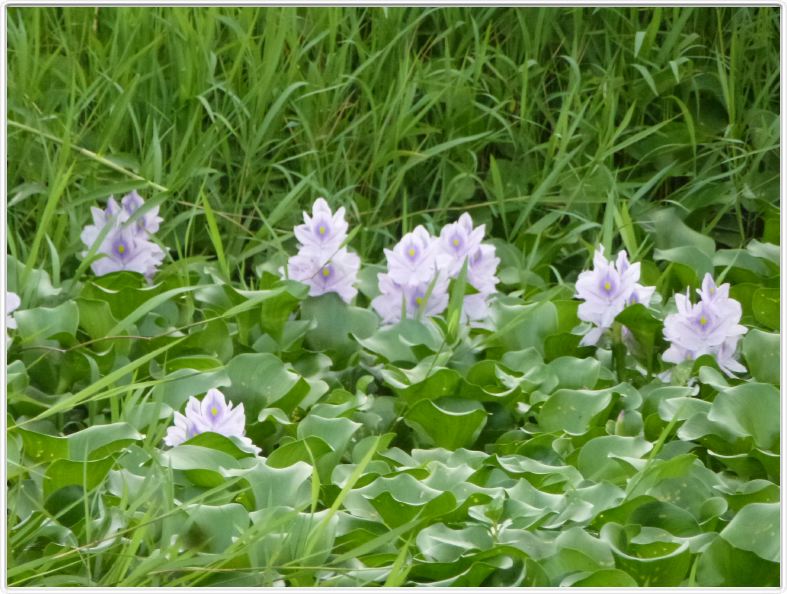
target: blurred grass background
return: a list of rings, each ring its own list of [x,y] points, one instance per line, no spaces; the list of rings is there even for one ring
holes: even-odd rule
[[[351,245],[370,261],[381,259],[383,247],[420,222],[435,228],[467,209],[508,247],[500,249],[506,263],[524,271],[507,285],[558,281],[587,263],[590,245],[598,240],[628,248],[635,258],[648,257],[678,230],[685,237],[711,236],[717,248],[742,247],[751,238],[779,239],[779,8],[124,8],[35,8],[8,8],[8,251],[21,262],[66,278],[79,268],[80,231],[90,218],[89,206],[134,188],[161,206],[166,222],[158,236],[176,260],[225,252],[223,268],[233,281],[253,285],[256,265],[280,261],[293,247],[291,228],[320,194],[347,207],[351,225],[361,226]],[[208,233],[210,216],[215,217],[219,235]]]

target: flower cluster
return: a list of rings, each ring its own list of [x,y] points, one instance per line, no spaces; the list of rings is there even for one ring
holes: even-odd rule
[[[260,452],[260,448],[256,447],[245,434],[245,416],[243,403],[233,408],[232,402],[227,403],[222,392],[216,389],[210,389],[201,402],[194,397],[190,397],[186,407],[186,414],[175,413],[174,425],[168,428],[164,441],[167,446],[176,446],[204,432],[212,432],[228,437],[236,437],[246,446],[254,450],[255,454]]]
[[[334,215],[325,199],[319,197],[314,203],[311,216],[304,211],[304,224],[295,227],[294,233],[299,242],[299,251],[287,261],[287,277],[309,285],[311,297],[331,292],[337,293],[341,299],[349,303],[357,293],[355,286],[360,265],[360,257],[342,246],[347,238],[348,225],[344,217],[345,210],[341,206]]]
[[[647,307],[656,288],[639,285],[640,271],[640,263],[629,263],[626,251],[619,251],[616,261],[608,261],[604,256],[603,245],[595,250],[593,270],[581,272],[576,282],[576,297],[583,300],[578,309],[578,316],[580,320],[591,323],[595,326],[583,337],[580,344],[584,346],[597,344],[604,332],[610,328],[617,315],[630,304],[641,303]]]
[[[151,208],[132,222],[131,218],[144,203],[143,199],[134,191],[122,198],[119,205],[113,196],[109,198],[105,209],[91,208],[93,224],[85,226],[80,237],[89,250],[82,253],[82,258],[86,256],[92,246],[97,243],[96,253],[104,255],[90,264],[95,275],[103,275],[122,270],[132,271],[141,273],[150,281],[163,260],[165,254],[161,247],[150,240],[150,236],[157,231],[162,220],[158,215],[158,207]]]
[[[705,354],[714,356],[720,368],[729,375],[736,372],[745,372],[745,367],[736,360],[735,355],[739,339],[748,330],[739,324],[742,313],[741,303],[729,297],[729,283],[717,287],[711,275],[706,273],[701,289],[697,289],[700,299],[698,303],[692,305],[688,289],[686,295],[675,294],[677,313],[668,315],[664,322],[664,337],[672,344],[662,356],[664,361],[677,364],[687,360],[693,360]]]
[[[438,315],[444,311],[448,304],[448,291],[450,280],[457,277],[467,261],[467,282],[476,292],[464,297],[463,314],[466,321],[477,322],[485,320],[489,314],[489,298],[494,293],[498,280],[496,273],[499,262],[493,246],[482,243],[485,226],[473,227],[473,221],[469,214],[465,213],[455,222],[444,226],[438,238],[433,236],[421,225],[404,236],[394,248],[384,250],[388,266],[387,272],[377,275],[380,294],[372,302],[373,307],[383,319],[383,323],[396,323],[404,317],[413,318],[422,315],[428,317]]]

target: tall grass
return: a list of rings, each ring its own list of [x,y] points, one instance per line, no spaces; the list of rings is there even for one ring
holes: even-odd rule
[[[653,247],[643,231],[652,210],[672,203],[693,229],[713,235],[723,245],[741,245],[778,201],[778,10],[774,8],[130,8],[106,8],[11,8],[8,15],[9,249],[21,261],[51,269],[50,254],[59,253],[64,278],[78,268],[79,232],[94,202],[135,187],[163,206],[165,243],[181,246],[180,257],[217,253],[215,228],[221,235],[228,273],[239,283],[251,282],[253,266],[281,254],[301,208],[320,194],[347,206],[352,223],[364,225],[354,247],[373,260],[401,231],[423,222],[440,224],[466,208],[525,254],[520,265],[549,277],[548,265],[567,270],[571,256],[587,257],[581,242],[599,237],[610,199],[618,212],[605,224],[623,232],[628,248],[641,256]]]
[[[383,247],[417,224],[440,225],[467,209],[498,239],[501,258],[519,272],[503,279],[508,288],[525,290],[576,273],[587,258],[589,243],[621,241],[637,260],[654,249],[654,215],[671,206],[690,228],[713,237],[719,247],[736,247],[761,234],[764,223],[778,213],[779,13],[777,8],[113,8],[11,8],[8,12],[8,252],[24,265],[17,287],[30,279],[34,268],[46,268],[55,283],[82,273],[80,232],[95,202],[137,188],[147,200],[160,204],[165,222],[159,236],[175,259],[216,258],[220,272],[238,286],[256,285],[256,267],[283,258],[301,210],[321,194],[347,207],[351,227],[361,227],[352,244],[368,262],[380,259]],[[83,546],[53,555],[13,552],[48,529],[47,517],[63,518],[76,508],[111,525],[111,513],[89,494],[58,510],[36,509],[35,519],[10,536],[10,585],[174,585],[197,585],[226,571],[225,585],[270,585],[273,560],[253,579],[232,573],[232,558],[184,557],[164,550],[180,519],[169,469],[157,467],[135,493],[119,496],[115,512],[135,520],[106,551],[90,548],[102,545],[102,535],[84,534]],[[147,361],[139,359],[54,406],[47,415],[93,399],[97,392]],[[229,504],[238,493],[222,485],[184,503]],[[387,586],[405,582],[409,539],[396,559]],[[407,524],[368,542],[368,549],[405,534],[413,524]],[[132,405],[140,392],[158,382],[124,385]],[[12,506],[25,499],[23,482],[15,483],[8,496]],[[150,444],[163,437],[156,418],[148,426]],[[86,578],[66,577],[73,565],[85,567]],[[365,552],[352,548],[335,560],[337,564]]]

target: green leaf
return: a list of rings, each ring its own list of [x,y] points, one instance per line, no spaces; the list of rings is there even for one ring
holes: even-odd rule
[[[320,438],[311,436],[304,439],[295,440],[277,447],[268,458],[268,464],[273,467],[278,468],[284,468],[290,466],[299,461],[303,461],[312,464],[314,461],[321,460],[325,455],[334,452],[333,448]]]
[[[358,342],[367,350],[380,356],[390,363],[399,363],[403,362],[416,363],[423,358],[415,354],[416,349],[433,353],[438,352],[443,341],[433,324],[426,324],[421,321],[406,319],[394,325],[381,327],[368,338],[357,337]]]
[[[252,457],[256,454],[251,448],[236,437],[227,437],[223,435],[209,431],[205,431],[182,443],[185,445],[198,446],[215,450],[226,453],[237,459]]]
[[[99,339],[109,336],[109,331],[116,323],[109,306],[106,302],[92,299],[79,298],[76,301],[79,313],[79,325],[88,335],[92,339]]]
[[[82,486],[86,491],[90,491],[102,482],[115,462],[116,456],[110,455],[103,458],[79,461],[60,459],[54,461],[45,471],[44,478],[43,492],[45,498],[63,487],[74,485]]]
[[[728,543],[738,549],[753,552],[761,558],[778,564],[780,557],[780,540],[779,536],[780,514],[780,503],[752,503],[742,508],[720,534]]]
[[[310,414],[299,423],[297,430],[297,434],[300,439],[305,439],[309,437],[317,437],[321,439],[331,447],[336,453],[342,453],[348,446],[353,435],[362,425],[347,418],[342,417],[336,418],[325,418]]]
[[[780,335],[776,333],[767,333],[755,328],[749,330],[742,342],[742,351],[749,370],[754,378],[758,381],[772,384],[778,386],[780,382]]]
[[[199,371],[191,369],[176,369],[162,378],[162,382],[157,384],[152,391],[153,401],[161,400],[175,410],[181,410],[183,406],[191,396],[197,397],[206,393],[213,388],[220,388],[224,392],[223,386],[228,386],[230,381],[224,369],[213,371]]]
[[[751,588],[757,586],[778,586],[780,578],[779,564],[768,562],[752,552],[738,549],[729,544],[725,539],[719,536],[700,554],[697,569],[697,583],[712,587],[740,587]]]
[[[255,565],[264,567],[268,564],[276,564],[286,571],[298,571],[299,567],[319,566],[323,565],[333,549],[339,518],[336,516],[328,517],[329,509],[314,513],[293,513],[290,507],[264,507],[250,514],[254,527],[261,537],[257,538],[250,544],[247,552],[257,560]],[[288,569],[288,564],[294,567]],[[327,523],[322,522],[327,518]]]
[[[752,308],[753,314],[757,322],[770,329],[779,330],[780,326],[780,290],[777,288],[759,288],[754,293],[752,297]]]
[[[573,389],[577,390],[581,389],[592,390],[595,386],[599,377],[601,366],[600,362],[594,358],[580,358],[564,356],[553,360],[546,365],[546,369],[556,375],[558,382],[558,387],[568,389]]]
[[[125,271],[120,271],[89,279],[83,286],[79,295],[80,300],[104,302],[108,305],[115,320],[123,319],[153,296],[161,293],[162,285],[158,284],[148,287],[142,274]]]
[[[447,563],[456,561],[469,551],[486,551],[493,547],[493,541],[488,529],[480,525],[472,525],[459,529],[452,529],[442,523],[435,523],[417,533],[416,543],[419,549],[426,559],[433,561]]]
[[[308,384],[277,357],[269,353],[246,353],[234,357],[227,365],[227,374],[232,384],[223,393],[235,403],[244,403],[247,416],[254,419],[262,409],[282,400],[290,394],[305,396],[309,389]],[[286,410],[280,403],[277,407]],[[296,403],[288,409],[295,408]]]
[[[250,523],[249,514],[243,506],[236,503],[230,503],[222,505],[210,505],[202,504],[186,505],[182,507],[189,519],[182,528],[182,533],[186,538],[191,548],[203,548],[212,553],[222,553],[247,529]]]
[[[464,383],[462,376],[455,370],[447,368],[438,368],[422,381],[417,382],[403,388],[398,388],[394,385],[394,390],[402,399],[410,404],[414,404],[420,400],[434,400],[451,395],[456,394],[458,387]]]
[[[650,368],[653,362],[654,348],[658,339],[662,333],[663,326],[662,322],[655,318],[651,312],[644,306],[640,303],[626,307],[615,319],[622,324],[632,332],[637,341],[638,346],[642,348],[644,356]]]
[[[324,352],[335,353],[333,357],[337,364],[343,361],[358,349],[357,341],[353,340],[353,336],[363,339],[370,337],[378,327],[379,319],[373,311],[346,304],[336,293],[329,293],[318,297],[307,298],[301,305],[301,319],[313,321],[314,327],[306,333],[306,343],[312,350]]]
[[[713,274],[713,264],[710,256],[700,248],[692,245],[687,245],[668,249],[656,249],[653,256],[654,260],[662,260],[683,265],[689,270],[694,272],[694,282],[698,283],[703,278],[705,274]]]
[[[122,319],[109,330],[108,334],[114,336],[119,334],[129,329],[146,314],[162,304],[169,302],[175,297],[181,294],[198,290],[202,286],[195,286],[177,287],[159,294],[150,295],[148,299],[142,303],[135,309]]]
[[[116,423],[107,425],[96,425],[82,430],[65,437],[47,435],[26,429],[17,429],[22,438],[25,454],[36,460],[50,460],[65,459],[75,461],[92,460],[105,457],[122,449],[128,445],[143,438],[132,426],[126,423]]]
[[[780,431],[780,391],[770,384],[749,383],[722,390],[713,402],[707,417],[711,421],[721,424],[736,435],[747,437],[751,436],[758,447],[773,450],[778,447]]]
[[[625,587],[633,588],[637,586],[637,582],[627,573],[619,569],[601,569],[590,572],[582,572],[566,577],[560,584],[561,587],[600,587],[604,588]]]
[[[299,461],[287,467],[273,467],[270,462],[257,458],[253,467],[242,469],[226,469],[224,475],[230,477],[240,477],[248,483],[254,496],[254,508],[259,509],[274,508],[278,506],[285,506],[296,509],[306,508],[311,500],[311,487],[312,467],[307,463]]]
[[[158,459],[161,466],[175,470],[186,471],[186,475],[195,485],[207,487],[214,487],[224,482],[222,471],[240,468],[239,462],[231,455],[221,451],[209,448],[192,445],[186,445],[182,444],[159,453]]]
[[[487,421],[487,414],[482,405],[477,402],[453,398],[444,398],[436,401],[420,400],[405,414],[405,421],[429,442],[437,446],[452,449],[463,447],[468,447],[474,443]]]
[[[596,481],[607,480],[614,483],[621,482],[638,470],[639,460],[653,448],[652,444],[641,437],[629,437],[613,435],[607,435],[594,438],[588,441],[581,449],[577,461],[577,467],[585,478]],[[644,460],[640,463],[644,466]]]
[[[649,533],[650,529],[633,526],[625,528],[611,521],[602,528],[600,538],[610,544],[618,567],[633,577],[640,586],[664,587],[680,585],[687,573],[691,560],[691,552],[687,541],[666,540],[669,536],[662,536],[657,533]]]
[[[50,338],[67,337],[73,338],[76,334],[79,323],[79,309],[74,301],[68,301],[53,308],[41,307],[14,312],[14,318],[17,323],[16,335],[22,344],[34,344]]]
[[[538,416],[540,426],[544,432],[563,431],[569,434],[578,435],[586,433],[594,422],[598,422],[612,402],[612,393],[611,389],[597,390],[582,390],[560,389],[550,396],[543,404]]]
[[[554,334],[558,331],[558,312],[554,304],[549,301],[534,303],[522,304],[519,300],[502,298],[498,300],[495,310],[497,314],[496,325],[496,331],[487,339],[491,342],[498,342],[507,350],[521,350],[531,346],[543,355],[544,342],[547,336]]]

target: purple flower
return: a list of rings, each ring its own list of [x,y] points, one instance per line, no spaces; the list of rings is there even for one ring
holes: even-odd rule
[[[21,303],[19,296],[15,293],[7,290],[6,295],[6,327],[13,329],[17,328],[16,322],[11,315],[19,306]]]
[[[105,211],[92,206],[93,224],[85,226],[80,237],[82,241],[89,249],[103,236],[96,252],[104,256],[91,263],[92,271],[99,276],[122,270],[132,271],[141,273],[150,281],[164,258],[164,252],[161,247],[149,240],[150,232],[158,229],[161,218],[157,216],[158,208],[152,209],[133,223],[129,223],[129,219],[144,202],[135,191],[123,198],[120,206],[113,197],[109,197]],[[87,251],[81,255],[87,256]]]
[[[381,294],[373,299],[371,304],[381,317],[384,324],[391,324],[401,321],[403,312],[406,318],[430,317],[441,314],[447,307],[449,298],[448,293],[449,279],[440,274],[429,292],[432,279],[416,284],[400,283],[395,280],[391,274],[379,273],[378,278]]]
[[[495,292],[497,283],[500,281],[496,276],[497,268],[501,260],[496,255],[495,247],[489,244],[481,244],[478,249],[473,252],[468,261],[467,280],[478,292],[487,295]]]
[[[388,273],[394,283],[401,285],[415,285],[419,286],[426,282],[428,284],[434,276],[437,269],[437,262],[436,257],[438,252],[435,238],[423,227],[419,225],[412,232],[405,234],[392,250],[384,249],[388,265]]]
[[[639,303],[647,307],[655,291],[655,287],[651,286],[644,286],[635,281],[634,287],[626,301],[626,305]],[[616,267],[620,275],[625,275],[630,268],[636,267],[636,275],[638,280],[640,275],[640,264],[637,263],[632,266],[628,260],[626,250],[619,251],[616,263]]]
[[[484,327],[489,327],[490,309],[489,304],[491,295],[482,293],[473,294],[465,296],[463,301],[462,316],[463,320],[471,324],[471,326]]]
[[[345,212],[344,207],[339,208],[334,215],[324,198],[318,198],[313,205],[311,217],[308,213],[303,212],[304,224],[294,227],[294,235],[303,247],[312,248],[328,256],[338,250],[347,237],[348,225],[344,218]]]
[[[465,260],[476,253],[481,246],[481,242],[484,236],[485,224],[474,228],[471,216],[467,213],[463,213],[457,221],[444,226],[436,243],[437,252],[444,257],[447,263],[449,276],[456,277],[459,273]]]
[[[385,250],[388,267],[387,273],[378,275],[380,295],[371,302],[382,318],[384,323],[392,323],[401,320],[403,309],[406,318],[416,317],[421,313],[426,317],[438,315],[444,311],[448,303],[448,291],[450,280],[459,276],[463,266],[467,262],[467,282],[478,292],[464,297],[463,308],[463,319],[471,323],[487,320],[489,316],[489,299],[499,281],[495,275],[499,262],[493,246],[481,243],[484,235],[484,224],[474,228],[470,214],[464,213],[456,222],[444,225],[439,238],[433,237],[423,226],[419,226],[403,237],[392,250]],[[431,295],[425,304],[426,291],[436,277]]]
[[[5,313],[6,311],[6,329],[16,329],[17,325],[15,320],[11,314],[18,308],[21,303],[19,296],[15,293],[7,290],[6,295]],[[10,344],[11,339],[7,332],[7,346]]]
[[[626,251],[619,252],[616,262],[607,261],[603,253],[603,246],[599,246],[594,255],[594,269],[580,273],[575,286],[577,298],[585,301],[579,305],[578,312],[579,319],[596,325],[582,338],[581,345],[595,345],[603,334],[612,324],[616,316],[628,305],[639,302],[647,306],[654,292],[654,287],[645,287],[639,284],[640,270],[640,263],[629,264]]]
[[[313,205],[311,216],[304,212],[305,223],[294,228],[294,234],[300,243],[298,253],[288,259],[286,277],[309,285],[311,297],[331,292],[337,293],[344,301],[349,303],[359,291],[354,287],[360,267],[360,259],[357,254],[340,247],[346,240],[348,226],[345,220],[343,206],[334,215],[324,198],[318,198]]]
[[[137,228],[132,225],[124,227],[120,217],[112,218],[108,224],[109,228],[99,246],[96,252],[105,256],[94,261],[91,265],[93,272],[99,276],[122,270],[134,271],[142,274],[150,281],[164,258],[164,252],[161,247],[147,239],[147,234],[139,232]],[[82,232],[81,239],[89,248],[97,240],[104,227],[96,225],[88,225]],[[83,256],[88,253],[84,251]]]
[[[246,446],[255,450],[255,454],[260,452],[260,448],[256,447],[245,434],[245,418],[244,407],[242,403],[233,408],[232,402],[227,403],[222,392],[216,389],[210,389],[201,402],[194,397],[190,397],[186,409],[185,416],[175,411],[174,425],[168,428],[164,443],[169,446],[176,446],[204,432],[212,432],[228,437],[236,437]]]
[[[734,358],[739,338],[748,331],[739,322],[743,311],[739,302],[729,297],[729,283],[717,288],[710,274],[706,274],[701,289],[696,292],[700,295],[700,302],[692,304],[688,290],[686,295],[675,294],[677,312],[667,316],[664,322],[664,337],[672,344],[662,356],[664,361],[672,363],[680,363],[686,360],[693,360],[705,354],[714,356],[721,369],[728,374],[745,371],[744,367]]]
[[[309,295],[316,296],[331,292],[337,293],[347,304],[354,298],[358,291],[354,286],[360,267],[360,259],[358,255],[342,248],[326,260],[326,254],[302,247],[299,253],[289,259],[287,266],[288,278],[305,283],[310,287]]]
[[[498,280],[496,273],[500,260],[496,255],[494,246],[481,243],[484,237],[485,225],[474,227],[471,216],[464,212],[457,221],[444,226],[436,242],[437,256],[436,266],[441,270],[446,270],[450,278],[457,278],[465,262],[467,262],[467,282],[478,292],[464,297],[463,308],[463,319],[469,323],[482,322],[489,319],[489,296],[495,292]]]
[[[159,206],[155,206],[138,218],[135,222],[138,230],[150,234],[157,232],[163,219],[158,216]],[[121,205],[124,212],[130,217],[140,208],[144,205],[144,201],[136,191],[132,191],[121,199]],[[113,202],[115,200],[110,198]]]

